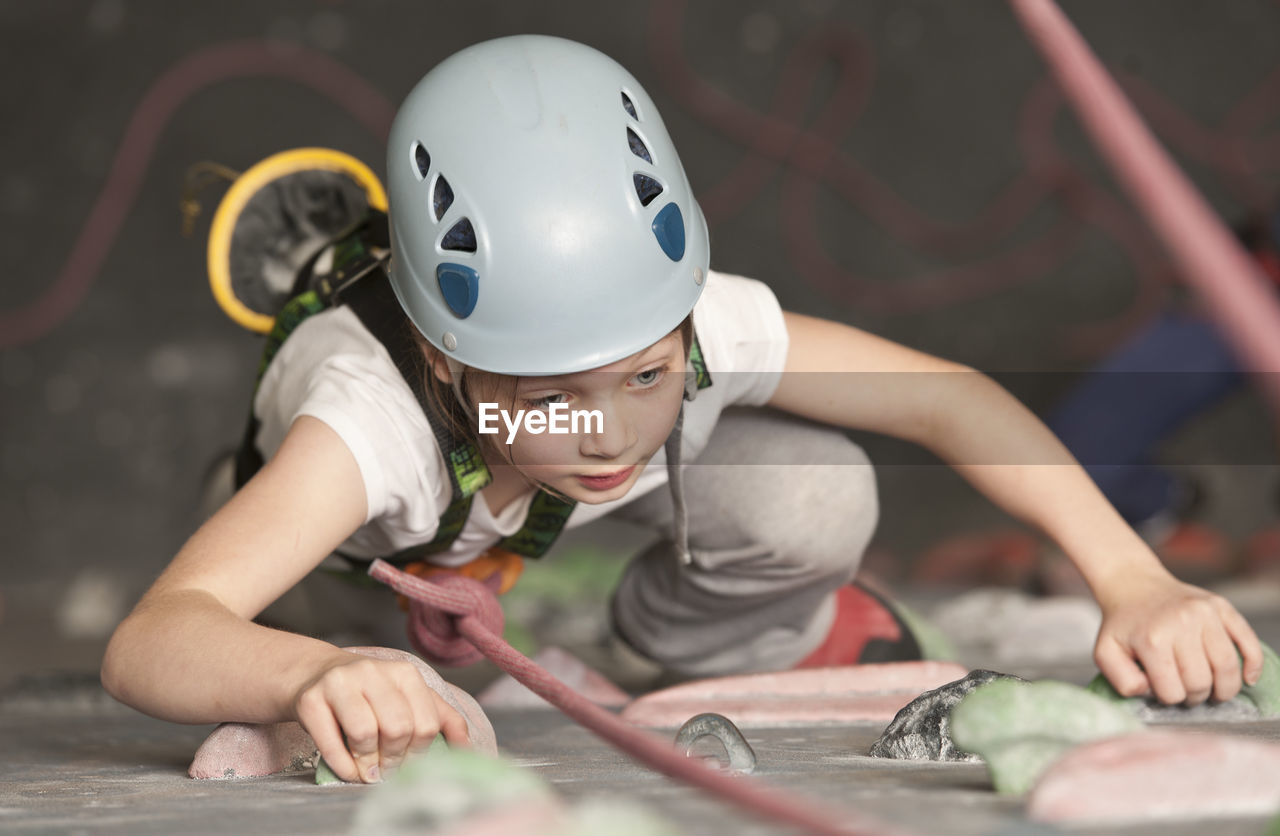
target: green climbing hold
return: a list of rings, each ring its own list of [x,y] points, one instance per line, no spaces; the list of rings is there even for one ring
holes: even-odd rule
[[[598,836],[603,833],[612,836],[678,836],[686,831],[678,828],[650,809],[632,801],[613,798],[589,798],[575,805],[563,824],[555,831],[558,836]]]
[[[345,783],[332,770],[323,758],[317,755],[317,762],[315,770],[315,783],[320,786]]]
[[[1085,690],[1129,711],[1136,714],[1146,701],[1140,697],[1123,697],[1103,674],[1099,673],[1086,687]]]
[[[316,753],[315,780],[316,785],[329,785],[346,783],[334,773],[322,756]],[[433,740],[427,751],[433,751],[447,747],[443,734],[438,734]]]
[[[460,820],[473,813],[490,810],[517,802],[551,798],[551,786],[530,771],[471,749],[433,745],[427,752],[407,758],[396,772],[371,789],[358,808],[352,824],[352,832],[367,833],[425,832]]]
[[[1275,817],[1267,825],[1267,827],[1262,836],[1280,836],[1280,816]]]
[[[951,717],[951,735],[957,747],[981,755],[986,762],[997,792],[1008,794],[1020,794],[1028,791],[1045,768],[1068,749],[1082,742],[1141,730],[1144,726],[1131,712],[1104,697],[1078,686],[1056,681],[1026,682],[1011,679],[994,681],[977,689],[954,708]]]
[[[1242,694],[1254,703],[1263,717],[1268,718],[1280,716],[1280,659],[1272,648],[1265,643],[1261,644],[1264,660],[1262,671],[1257,682],[1253,685],[1245,685],[1242,690]]]
[[[1280,658],[1267,644],[1261,643],[1264,660],[1262,672],[1254,685],[1244,685],[1238,698],[1256,707],[1262,719],[1280,716]],[[1142,709],[1147,706],[1164,707],[1152,698],[1125,698],[1118,693],[1104,675],[1098,674],[1085,689],[1142,716]]]

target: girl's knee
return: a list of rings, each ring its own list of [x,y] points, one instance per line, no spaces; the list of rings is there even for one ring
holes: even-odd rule
[[[833,433],[836,437],[829,446],[824,464],[797,464],[743,468],[740,480],[731,511],[743,537],[773,554],[780,565],[812,574],[852,578],[878,522],[878,504],[874,471],[863,451],[841,434]]]

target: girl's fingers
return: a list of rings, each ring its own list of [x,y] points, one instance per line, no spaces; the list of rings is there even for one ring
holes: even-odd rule
[[[359,779],[367,783],[374,783],[381,780],[378,719],[362,691],[344,691],[332,701],[333,712],[345,735],[347,745],[358,771]]]
[[[469,730],[465,718],[438,694],[432,691],[431,696],[435,704],[438,728],[450,745],[465,746],[470,746]]]
[[[401,763],[413,740],[415,729],[415,713],[408,698],[390,682],[380,687],[374,686],[364,694],[375,714],[377,731],[377,748],[378,762],[384,774]]]
[[[413,714],[414,732],[409,746],[410,750],[428,748],[439,733],[443,733],[449,745],[465,745],[469,743],[469,732],[464,718],[435,690],[424,683],[419,673],[414,669],[407,674],[409,680],[404,686]]]
[[[296,714],[337,776],[347,781],[378,782],[387,771],[398,767],[410,750],[428,747],[442,730],[450,745],[469,745],[469,731],[464,717],[424,682],[416,667],[410,664],[363,661],[336,667],[298,698]]]
[[[1173,652],[1185,697],[1185,704],[1196,705],[1203,703],[1213,691],[1215,679],[1206,650],[1203,634],[1186,636],[1180,639],[1174,647]]]
[[[312,737],[321,756],[336,775],[345,782],[357,782],[362,779],[357,766],[345,744],[341,727],[327,702],[317,691],[311,691],[300,697],[297,711],[299,722]]]
[[[1206,626],[1204,637],[1204,649],[1213,673],[1213,699],[1222,702],[1232,699],[1239,691],[1241,686],[1241,667],[1240,658],[1233,643],[1224,626],[1219,623]]]
[[[1171,646],[1149,641],[1136,648],[1139,661],[1151,685],[1152,692],[1160,702],[1171,705],[1183,702],[1187,696],[1180,671]]]
[[[1126,697],[1144,696],[1150,692],[1150,684],[1148,678],[1129,653],[1121,645],[1108,635],[1104,635],[1099,638],[1095,651],[1095,660],[1100,670],[1117,692]]]
[[[1239,650],[1242,661],[1243,678],[1246,684],[1255,684],[1261,674],[1264,660],[1259,639],[1253,629],[1239,612],[1224,598],[1216,601],[1222,624],[1231,640]]]

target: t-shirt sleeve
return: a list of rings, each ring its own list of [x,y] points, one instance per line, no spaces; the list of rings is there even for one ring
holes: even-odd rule
[[[366,525],[383,521],[386,531],[410,531],[429,535],[439,521],[441,489],[445,494],[450,489],[437,443],[415,397],[380,344],[360,326],[354,314],[343,308],[316,315],[299,326],[272,360],[255,397],[255,412],[260,422],[258,445],[265,458],[275,453],[292,423],[305,414],[329,425],[353,455],[364,483],[367,505]],[[396,545],[374,531],[363,532],[364,538],[379,546]]]
[[[711,272],[708,277],[708,283],[694,311],[695,331],[715,387],[723,386],[724,405],[764,405],[773,395],[780,381],[787,357],[788,337],[781,307],[771,289],[764,282],[735,275]]]

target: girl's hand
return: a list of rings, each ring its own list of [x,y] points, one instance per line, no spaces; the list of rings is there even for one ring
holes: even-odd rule
[[[1254,684],[1262,671],[1263,657],[1257,636],[1242,616],[1226,599],[1177,580],[1167,573],[1142,573],[1118,578],[1106,595],[1098,597],[1104,616],[1093,656],[1099,668],[1120,694],[1128,697],[1154,694],[1162,703],[1197,705],[1210,698],[1223,702],[1234,697],[1242,687],[1242,663],[1244,683]]]
[[[425,684],[417,669],[408,662],[383,661],[345,652],[299,691],[294,701],[295,716],[317,744],[320,754],[339,778],[349,782],[376,783],[386,771],[397,767],[409,752],[427,748],[441,731],[450,745],[465,745],[469,743],[466,721],[442,697]]]

